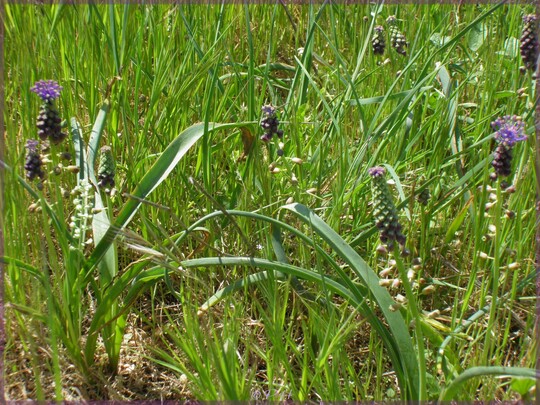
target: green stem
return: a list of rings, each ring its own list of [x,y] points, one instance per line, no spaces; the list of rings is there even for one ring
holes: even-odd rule
[[[492,332],[497,316],[497,300],[499,288],[500,268],[500,248],[501,244],[500,235],[502,231],[501,217],[502,211],[503,199],[500,182],[499,180],[497,183],[497,202],[494,207],[493,218],[493,222],[495,226],[495,235],[493,241],[493,263],[492,280],[491,303],[484,346],[483,357],[483,363],[487,365],[489,362],[490,354],[492,350],[493,343],[491,330]]]
[[[408,303],[407,307],[414,322],[415,328],[415,338],[417,346],[417,351],[419,370],[419,396],[418,400],[423,401],[427,400],[426,375],[425,350],[421,325],[421,319],[418,304],[410,282],[407,276],[407,272],[400,257],[399,249],[396,245],[394,248],[394,255],[399,273],[406,295]]]

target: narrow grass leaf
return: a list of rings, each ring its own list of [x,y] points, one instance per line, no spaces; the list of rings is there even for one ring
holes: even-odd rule
[[[450,383],[442,392],[439,399],[441,401],[449,401],[458,398],[463,384],[473,378],[492,376],[503,377],[508,376],[530,378],[540,379],[540,372],[534,369],[515,367],[489,366],[480,366],[468,369],[461,374]],[[471,400],[474,398],[469,398],[467,399]]]

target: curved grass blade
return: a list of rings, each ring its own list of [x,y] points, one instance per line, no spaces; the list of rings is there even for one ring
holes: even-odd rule
[[[249,275],[242,279],[236,281],[219,290],[200,306],[199,311],[200,313],[208,311],[208,309],[226,297],[237,291],[241,290],[246,287],[271,279],[285,279],[286,275],[281,272],[275,272],[272,270],[268,270]]]
[[[531,378],[538,380],[540,377],[540,372],[534,369],[515,367],[491,366],[480,366],[471,368],[465,371],[452,381],[441,394],[439,400],[442,401],[448,401],[456,398],[462,385],[469,380],[473,378],[489,376],[509,376]]]
[[[410,399],[419,399],[419,375],[418,362],[409,332],[401,313],[391,310],[394,301],[389,294],[387,290],[379,285],[379,278],[358,254],[327,224],[307,207],[301,204],[295,203],[282,207],[292,212],[300,219],[311,227],[325,242],[329,244],[362,280],[369,290],[371,298],[375,301],[382,312],[388,324],[389,329],[397,347],[388,348],[390,352],[397,349],[398,357],[399,364],[393,364],[396,369],[402,366],[404,375],[400,384],[404,390],[403,397]]]
[[[113,242],[122,228],[127,225],[134,216],[142,204],[142,201],[157,187],[164,181],[181,159],[195,143],[198,140],[204,135],[204,123],[199,123],[190,127],[185,130],[173,140],[150,169],[137,186],[130,194],[136,197],[128,200],[121,210],[114,224],[110,226],[88,260],[88,265],[91,270],[102,258]],[[242,124],[223,124],[209,123],[209,132],[221,128],[236,127]]]

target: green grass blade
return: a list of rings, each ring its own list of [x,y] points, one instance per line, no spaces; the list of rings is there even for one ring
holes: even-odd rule
[[[531,378],[536,379],[540,379],[540,372],[537,370],[527,368],[515,367],[489,366],[472,367],[465,371],[452,381],[440,395],[440,401],[448,401],[457,397],[460,391],[461,386],[470,379],[475,378],[489,376],[509,376]],[[473,398],[469,398],[471,401]]]
[[[70,121],[72,140],[74,145],[76,162],[79,167],[79,180],[85,179],[86,168],[85,164],[86,160],[85,145],[82,133],[82,129],[78,121],[73,117],[72,117]]]
[[[113,225],[110,226],[96,247],[89,259],[89,266],[92,267],[99,262],[123,227],[127,225],[134,216],[142,204],[142,201],[166,179],[181,159],[188,151],[204,134],[204,123],[199,123],[188,128],[176,137],[163,152],[155,163],[141,180],[131,195],[135,197],[128,200],[121,210]],[[217,129],[238,126],[238,124],[220,124],[210,123],[209,132]]]
[[[292,212],[300,219],[310,226],[325,242],[329,244],[362,280],[368,288],[372,297],[380,308],[387,322],[392,335],[396,343],[402,364],[394,364],[394,367],[403,367],[405,381],[400,381],[404,391],[404,398],[417,399],[419,394],[419,375],[418,362],[409,332],[402,315],[397,311],[392,311],[391,308],[394,302],[388,291],[379,285],[379,278],[360,256],[329,226],[319,217],[304,205],[295,203],[282,207]]]
[[[206,312],[211,307],[226,297],[245,288],[270,279],[282,279],[286,278],[285,274],[280,272],[275,272],[270,277],[270,274],[274,271],[270,270],[268,271],[264,271],[252,274],[242,279],[238,280],[219,290],[200,306],[199,311]]]
[[[95,169],[94,171],[100,141],[108,111],[110,106],[108,101],[106,100],[103,104],[99,112],[91,132],[86,155],[87,159],[86,161],[89,179],[89,180],[95,187],[97,190],[97,181],[95,175]]]

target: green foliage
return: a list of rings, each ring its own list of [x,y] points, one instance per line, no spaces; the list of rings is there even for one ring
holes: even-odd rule
[[[523,15],[533,8],[505,4],[483,5],[287,4],[280,2],[265,5],[5,4],[4,9],[5,154],[2,158],[4,190],[2,223],[5,239],[6,379],[7,399],[149,399],[144,395],[170,399],[251,400],[258,398],[280,401],[464,399],[533,400],[528,384],[537,354],[534,344],[534,257],[529,243],[535,235],[534,127],[532,118],[537,97],[530,72],[521,75],[519,47]],[[64,88],[56,106],[61,117],[69,118],[72,144],[53,145],[46,156],[48,176],[42,187],[22,179],[26,139],[35,137],[39,100],[28,90],[39,79],[56,79]],[[384,165],[411,256],[383,255],[372,216],[369,167]],[[489,179],[493,134],[489,122],[506,114],[522,115],[529,139],[513,149],[513,194]],[[374,29],[392,15],[407,40],[407,55],[371,53]],[[99,191],[95,172],[96,155],[102,145],[109,145],[116,162],[116,195]],[[85,180],[91,185],[86,196],[96,210],[78,219],[92,230],[76,236],[70,223],[77,210],[69,193]],[[260,141],[260,108],[266,104],[275,105],[285,143]],[[150,378],[132,383],[145,367],[154,367],[151,375],[168,378],[158,383]],[[96,398],[79,398],[70,387],[80,385],[81,392]],[[135,349],[127,344],[131,334],[140,338]],[[74,155],[70,162],[61,159],[64,152]],[[158,392],[155,387],[167,385],[170,391]]]

